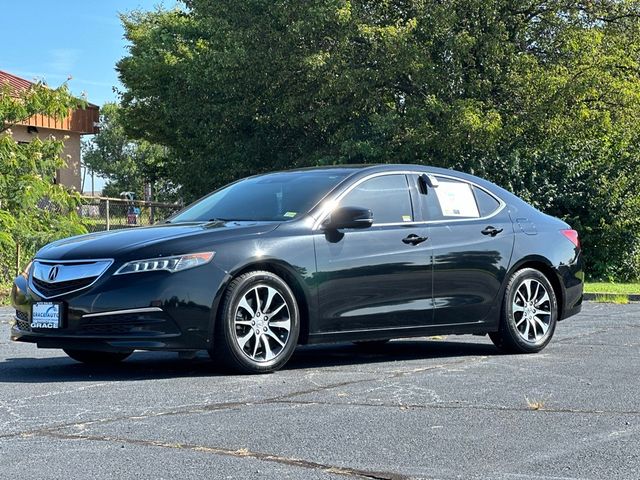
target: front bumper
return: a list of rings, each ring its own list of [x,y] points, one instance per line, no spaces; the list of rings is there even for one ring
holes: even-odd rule
[[[29,286],[28,279],[24,276],[17,277],[14,282],[11,299],[16,312],[11,331],[11,340],[35,343],[40,348],[62,348],[111,351],[146,350],[165,350],[178,351],[207,349],[211,347],[215,318],[215,306],[228,276],[213,264],[203,266],[177,273],[161,272],[150,272],[112,277],[110,270],[97,282],[89,288],[50,300],[43,298]],[[33,303],[41,301],[56,301],[62,304],[62,323],[59,329],[31,329],[31,311]]]

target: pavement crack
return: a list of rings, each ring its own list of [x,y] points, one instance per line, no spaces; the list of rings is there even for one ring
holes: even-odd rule
[[[376,408],[400,408],[404,410],[413,409],[432,409],[455,410],[465,409],[492,412],[498,411],[503,412],[516,412],[549,413],[595,415],[623,415],[640,416],[640,411],[632,410],[623,411],[590,409],[554,408],[547,407],[535,410],[531,408],[527,407],[492,406],[482,405],[433,403],[429,404],[425,404],[370,402],[335,402],[311,400],[307,401],[301,400],[273,400],[265,403],[273,404],[310,405],[335,406],[378,407]]]
[[[621,327],[615,327],[611,326],[613,327],[609,327],[575,335],[562,337],[554,340],[554,344],[563,343],[570,343],[571,341],[595,335],[602,335],[607,333],[613,330],[619,329]]]
[[[393,472],[381,472],[333,465],[296,458],[242,449],[232,449],[221,447],[200,445],[189,443],[179,443],[165,442],[154,440],[136,439],[99,435],[75,434],[69,434],[58,431],[44,430],[35,435],[64,440],[78,440],[117,443],[140,446],[153,447],[182,450],[239,458],[250,458],[262,461],[307,469],[316,470],[348,477],[363,478],[378,480],[407,480],[408,476]]]
[[[301,390],[280,396],[273,397],[262,402],[255,403],[265,403],[290,399],[303,395],[314,394],[337,388],[365,383],[385,381],[408,376],[413,374],[422,373],[444,369],[465,364],[471,364],[478,363],[490,357],[485,356],[463,358],[459,360],[407,370],[396,371],[390,375],[386,375],[379,377],[369,378],[333,383],[322,386],[318,386],[309,389]]]
[[[54,425],[47,425],[30,430],[24,430],[7,434],[0,434],[0,439],[13,438],[28,435],[37,435],[67,428],[73,428],[79,425],[102,425],[119,421],[134,420],[141,420],[153,418],[202,413],[211,411],[242,408],[247,406],[284,403],[288,400],[292,400],[302,395],[312,394],[338,388],[371,382],[379,382],[404,377],[415,374],[438,370],[461,365],[477,363],[488,358],[484,356],[479,357],[471,357],[449,362],[412,369],[399,371],[380,377],[368,378],[331,383],[326,385],[297,391],[261,400],[251,401],[241,401],[223,402],[188,406],[188,408],[182,408],[157,412],[130,414],[98,419],[86,419]]]

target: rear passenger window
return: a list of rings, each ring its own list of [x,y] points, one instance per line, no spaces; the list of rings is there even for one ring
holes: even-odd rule
[[[372,178],[361,183],[348,193],[340,202],[340,206],[349,206],[367,208],[372,211],[374,224],[411,222],[413,219],[411,201],[406,176],[399,174],[392,174]]]
[[[439,186],[434,189],[444,218],[477,218],[480,216],[473,192],[470,184],[458,181],[446,179],[439,180]]]
[[[484,217],[490,215],[498,209],[500,205],[499,201],[494,197],[483,190],[473,185],[473,189],[478,207],[480,214],[480,216]]]
[[[423,185],[419,196],[424,219],[431,221],[453,219],[469,219],[487,216],[499,208],[500,202],[484,190],[466,182],[447,178],[437,177],[438,186],[434,188],[430,187],[425,192]]]

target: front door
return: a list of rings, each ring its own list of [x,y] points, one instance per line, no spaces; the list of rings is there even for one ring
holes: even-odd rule
[[[408,178],[403,174],[384,174],[367,179],[358,184],[340,200],[339,205],[367,208],[373,212],[373,226],[366,229],[345,229],[337,232],[321,231],[314,235],[317,265],[318,294],[321,332],[351,331],[394,328],[399,329],[414,328],[431,324],[433,315],[431,249],[426,225],[415,221],[408,185]],[[410,240],[418,237],[426,240],[415,242]]]

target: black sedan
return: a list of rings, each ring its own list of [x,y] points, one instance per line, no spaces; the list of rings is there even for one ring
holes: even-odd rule
[[[450,170],[411,165],[329,167],[288,171],[249,177],[215,191],[157,226],[82,235],[54,242],[41,249],[24,273],[15,279],[11,298],[16,310],[12,340],[35,343],[41,348],[61,348],[72,358],[89,364],[122,361],[135,350],[209,351],[215,361],[244,372],[269,372],[284,366],[298,344],[350,341],[372,345],[394,338],[444,334],[487,334],[501,351],[520,353],[538,352],[550,342],[558,321],[580,312],[584,277],[578,234],[564,222],[544,214],[502,188],[474,176]]]

